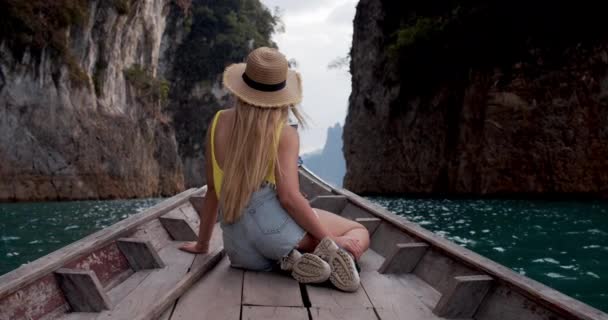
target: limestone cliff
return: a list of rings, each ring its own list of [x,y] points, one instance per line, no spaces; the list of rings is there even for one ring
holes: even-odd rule
[[[203,141],[211,115],[226,102],[226,94],[220,87],[218,77],[227,63],[241,60],[253,46],[272,45],[269,39],[275,24],[275,17],[257,0],[222,1],[198,0],[32,0],[0,0],[0,87],[0,201],[149,197],[172,195],[186,188],[203,185]]]
[[[361,193],[394,193],[480,195],[535,195],[580,194],[608,197],[608,42],[600,4],[509,1],[486,3],[479,1],[457,1],[434,4],[419,2],[394,2],[382,0],[361,0],[357,9],[351,55],[352,93],[344,131],[344,151],[347,167],[345,187]]]
[[[178,39],[163,38],[170,15],[177,21],[185,9],[168,0],[82,1],[58,1],[54,2],[2,0],[3,22],[0,42],[0,200],[43,200],[158,196],[175,194],[184,188],[181,166],[173,131],[169,119],[162,109],[166,86],[158,66],[164,58],[162,49]]]

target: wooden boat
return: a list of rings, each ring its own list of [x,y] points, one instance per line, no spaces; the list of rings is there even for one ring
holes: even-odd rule
[[[608,319],[608,315],[436,235],[346,190],[332,187],[303,167],[300,171],[300,190],[311,202],[312,206],[329,210],[358,221],[367,227],[371,235],[371,248],[361,259],[361,287],[356,293],[344,293],[327,286],[300,285],[285,274],[254,272],[231,268],[222,248],[221,230],[216,226],[210,252],[204,255],[191,255],[176,249],[180,242],[196,239],[199,210],[207,188],[187,190],[145,211],[89,236],[0,277],[0,319],[227,319],[496,319],[507,320]]]

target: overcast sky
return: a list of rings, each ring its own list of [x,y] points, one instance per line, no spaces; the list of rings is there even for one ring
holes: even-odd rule
[[[331,70],[327,69],[328,64],[337,58],[346,56],[350,50],[352,39],[353,22],[357,0],[260,0],[271,9],[278,6],[282,13],[282,19],[285,25],[285,33],[274,34],[274,40],[278,45],[280,51],[286,55],[288,59],[295,59],[298,63],[298,71],[302,74],[304,97],[301,108],[309,118],[309,128],[300,131],[301,147],[301,153],[305,153],[322,148],[325,142],[327,128],[338,122],[344,124],[351,88],[350,75],[347,68],[340,70]]]

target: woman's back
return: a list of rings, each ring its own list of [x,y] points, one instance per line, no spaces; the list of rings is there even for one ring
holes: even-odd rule
[[[237,121],[237,111],[235,108],[223,110],[217,112],[212,122],[210,129],[211,155],[212,159],[207,160],[212,161],[213,171],[213,176],[216,193],[220,198],[224,174],[225,163],[229,146],[232,145],[230,140],[233,138],[232,133],[235,127],[235,121]],[[265,180],[271,184],[276,185],[276,177],[278,173],[275,172],[275,166],[272,161],[268,166],[268,172]],[[275,137],[277,145],[280,143],[281,133],[284,127],[283,123],[280,123],[275,130]],[[236,155],[240,157],[245,155]]]

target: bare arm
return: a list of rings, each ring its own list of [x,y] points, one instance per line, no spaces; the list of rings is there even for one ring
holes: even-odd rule
[[[279,172],[278,165],[274,172],[277,179],[277,191],[279,199],[282,205],[299,225],[314,237],[319,240],[332,235],[320,222],[313,211],[306,198],[300,193],[299,186],[299,180],[297,163],[299,150],[299,137],[296,129],[286,125],[281,134],[278,151],[278,155],[281,172]]]
[[[200,215],[199,237],[197,242],[192,242],[184,244],[181,248],[183,250],[194,253],[207,253],[209,249],[209,244],[217,218],[218,212],[218,200],[213,180],[212,159],[211,154],[210,131],[209,129],[206,137],[205,160],[205,170],[207,185],[207,191],[204,200],[202,211]]]

